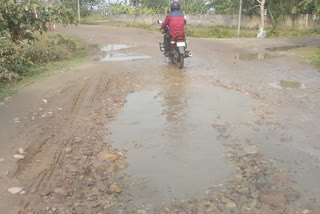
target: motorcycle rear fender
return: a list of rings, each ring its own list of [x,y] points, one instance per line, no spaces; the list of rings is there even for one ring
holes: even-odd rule
[[[185,53],[185,47],[179,47],[178,49],[180,54],[184,55]]]

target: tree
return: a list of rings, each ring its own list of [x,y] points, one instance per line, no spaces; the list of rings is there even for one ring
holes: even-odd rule
[[[79,0],[80,10],[81,16],[84,17],[85,17],[91,14],[91,12],[95,6],[99,6],[101,4],[101,0]],[[78,11],[77,10],[77,0],[48,0],[52,3],[50,4],[53,5],[62,4],[64,7]]]
[[[46,23],[51,22],[60,22],[65,25],[69,24],[73,24],[77,23],[75,13],[72,9],[69,9],[60,4],[55,5],[54,7],[50,7],[44,4],[44,2],[40,0],[22,0],[18,3],[14,0],[8,0],[6,1],[0,1],[0,34],[3,36],[9,36],[12,42],[18,42],[22,40],[27,39],[31,40],[35,38],[34,33],[38,32],[42,33],[48,31]],[[36,18],[35,13],[38,13]]]
[[[210,7],[212,7],[213,8],[215,13],[218,14],[231,14],[236,13],[237,9],[236,9],[238,5],[239,5],[237,1],[225,0],[212,0],[210,3]]]
[[[185,0],[181,1],[181,7],[183,12],[187,14],[204,14],[208,12],[210,8],[210,2],[206,0]]]
[[[302,13],[314,14],[318,14],[320,11],[320,1],[318,0],[302,0],[299,4],[299,8],[301,8],[300,11]]]
[[[166,7],[168,5],[168,1],[166,0],[140,0],[140,1],[142,5],[142,7],[151,8],[155,8]]]
[[[264,31],[265,23],[265,4],[266,0],[257,0],[258,4],[259,2],[260,8],[260,14],[261,18],[260,27],[260,31],[262,32]]]
[[[139,6],[140,2],[139,0],[130,0],[129,3],[130,5],[134,7]]]

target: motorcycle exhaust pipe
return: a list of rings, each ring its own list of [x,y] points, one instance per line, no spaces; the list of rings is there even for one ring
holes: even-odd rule
[[[185,54],[185,58],[192,57],[192,52],[186,52]]]

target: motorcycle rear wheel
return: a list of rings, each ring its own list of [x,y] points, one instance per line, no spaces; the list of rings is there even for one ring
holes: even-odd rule
[[[184,64],[184,58],[181,54],[178,61],[178,68],[181,69],[183,68]]]

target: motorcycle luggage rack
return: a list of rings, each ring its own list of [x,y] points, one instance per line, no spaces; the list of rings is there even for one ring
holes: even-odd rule
[[[161,52],[165,52],[165,48],[164,43],[159,43],[160,50]]]

